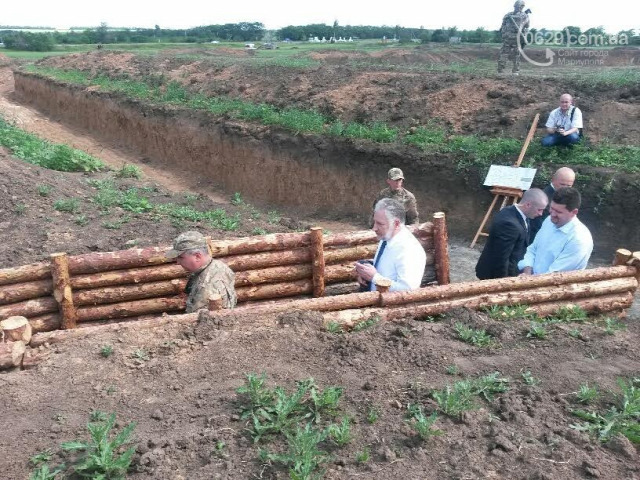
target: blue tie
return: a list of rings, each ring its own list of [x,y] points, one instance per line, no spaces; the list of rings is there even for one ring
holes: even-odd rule
[[[379,249],[378,254],[376,258],[374,263],[374,267],[377,269],[378,264],[383,253],[386,247],[387,243],[387,242],[385,239],[381,244]]]

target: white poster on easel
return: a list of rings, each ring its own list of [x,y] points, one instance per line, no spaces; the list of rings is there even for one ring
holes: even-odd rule
[[[531,186],[537,169],[533,168],[515,167],[509,166],[491,165],[491,166],[484,182],[484,186],[497,186],[513,188],[524,190],[528,190]]]

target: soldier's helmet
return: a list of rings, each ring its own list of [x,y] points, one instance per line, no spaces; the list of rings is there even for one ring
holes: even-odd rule
[[[517,0],[514,4],[514,8],[516,9],[520,9],[524,8],[525,4],[524,0]]]

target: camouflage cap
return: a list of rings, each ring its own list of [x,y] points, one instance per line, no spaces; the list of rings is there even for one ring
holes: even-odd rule
[[[177,257],[188,250],[206,248],[208,247],[206,239],[200,232],[194,231],[188,231],[179,235],[174,241],[173,248],[166,253],[166,257],[172,259]]]
[[[399,168],[391,168],[388,172],[388,178],[391,180],[395,180],[404,179],[403,171]]]
[[[517,0],[514,4],[514,8],[524,7],[525,5],[525,4],[524,0]]]

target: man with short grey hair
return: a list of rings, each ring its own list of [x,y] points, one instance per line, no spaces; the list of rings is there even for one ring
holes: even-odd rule
[[[377,202],[374,211],[374,222],[373,229],[380,242],[373,263],[356,263],[355,267],[359,282],[362,286],[369,285],[369,290],[376,290],[376,282],[384,278],[391,281],[390,291],[398,291],[416,289],[420,287],[426,262],[426,253],[421,244],[405,225],[405,209],[403,204],[393,199],[386,198]]]
[[[419,216],[417,208],[417,204],[415,196],[409,191],[404,188],[404,176],[403,171],[399,168],[391,168],[388,172],[386,182],[388,187],[379,192],[373,204],[373,208],[381,200],[385,198],[390,198],[399,201],[404,207],[406,218],[406,225],[419,224]],[[373,225],[373,216],[370,220],[370,225]]]
[[[176,258],[178,264],[191,273],[185,291],[187,295],[186,312],[190,313],[204,308],[208,309],[210,300],[221,298],[223,308],[235,308],[237,301],[235,290],[235,274],[226,264],[211,257],[205,236],[196,231],[187,231],[178,236],[174,241],[173,248],[166,253],[166,257],[170,259]]]
[[[570,94],[566,93],[560,96],[560,106],[551,112],[545,125],[547,130],[547,134],[542,140],[542,146],[555,146],[559,145],[566,146],[570,146],[579,142],[581,138],[581,131],[583,127],[583,119],[581,110],[573,105],[573,99]]]

